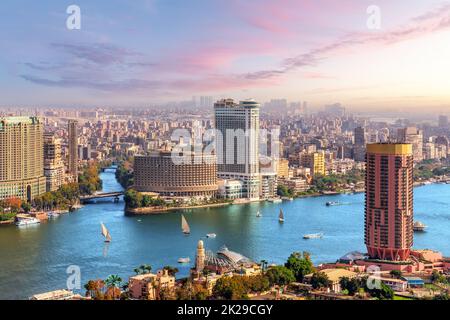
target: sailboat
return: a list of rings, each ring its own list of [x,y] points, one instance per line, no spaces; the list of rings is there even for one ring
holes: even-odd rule
[[[280,209],[279,218],[279,222],[282,223],[284,222],[284,214],[282,210],[283,209]]]
[[[185,215],[181,215],[182,225],[182,230],[184,234],[190,234],[190,228],[184,216]]]
[[[101,225],[101,232],[102,234],[105,238],[105,242],[111,242],[112,239],[108,230],[102,222]]]
[[[261,217],[262,216],[259,210],[256,215],[256,217]]]

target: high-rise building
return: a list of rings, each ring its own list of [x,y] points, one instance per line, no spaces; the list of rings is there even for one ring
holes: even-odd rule
[[[325,153],[322,151],[317,151],[319,152],[314,152],[310,153],[304,152],[300,154],[300,165],[302,166],[310,169],[313,176],[322,175],[323,177],[326,173],[325,168]]]
[[[366,145],[366,133],[364,127],[356,127],[354,131],[354,140],[353,157],[355,161],[361,161],[359,162],[365,161]]]
[[[215,116],[216,140],[216,149],[218,165],[218,174],[221,179],[236,179],[243,182],[243,196],[249,199],[258,199],[260,188],[259,153],[260,104],[253,100],[242,101],[238,104],[232,99],[226,99],[218,101],[214,104]]]
[[[63,184],[64,178],[64,166],[63,162],[61,158],[61,144],[60,140],[54,134],[50,133],[46,133],[44,136],[44,174],[46,178],[46,188],[47,192],[56,190]]]
[[[413,153],[411,144],[380,143],[367,145],[366,170],[365,215],[365,242],[370,258],[375,259],[399,261],[405,261],[409,256],[411,247],[413,243]]]
[[[403,143],[407,143],[412,144],[413,155],[414,157],[414,161],[419,162],[423,160],[423,132],[415,127],[409,127],[403,128],[398,130],[398,142]]]
[[[46,181],[44,176],[43,153],[43,125],[38,117],[0,117],[0,199],[16,197],[20,198],[25,201],[31,201],[37,196],[46,192]]]
[[[282,178],[285,179],[289,178],[289,160],[287,159],[282,158],[278,160],[277,173],[278,178]]]
[[[69,157],[69,172],[72,176],[74,181],[78,181],[78,140],[77,125],[77,121],[73,120],[69,120],[68,125],[68,135]]]

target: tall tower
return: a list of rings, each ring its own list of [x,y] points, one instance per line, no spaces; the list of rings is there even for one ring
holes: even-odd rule
[[[204,245],[202,240],[199,240],[198,244],[197,249],[196,259],[195,270],[197,273],[201,273],[203,270],[205,266],[205,252]]]
[[[354,131],[354,140],[353,157],[355,161],[359,161],[360,162],[365,161],[366,145],[366,133],[364,127],[356,127]]]
[[[38,117],[0,117],[0,200],[6,198],[17,197],[27,201],[31,201],[37,196],[46,192],[46,187],[44,174],[43,153],[43,125]]]
[[[259,139],[260,117],[260,104],[253,100],[248,100],[242,101],[238,104],[232,99],[225,99],[219,101],[214,104],[215,114],[215,122],[216,134],[221,136],[216,136],[216,149],[218,165],[218,176],[223,179],[235,179],[243,181],[243,194],[250,199],[259,199],[260,180],[259,169]]]
[[[69,120],[68,125],[68,135],[69,157],[69,172],[73,177],[74,181],[78,181],[78,145],[77,140],[78,142],[77,125],[77,121],[73,120]]]
[[[55,191],[63,184],[64,174],[64,165],[61,159],[61,144],[60,140],[52,133],[45,133],[44,136],[44,173],[46,178],[47,192],[51,191]]]
[[[374,259],[404,261],[409,257],[411,247],[413,243],[413,157],[411,144],[380,143],[367,145],[366,166],[365,218],[365,242],[370,257]]]

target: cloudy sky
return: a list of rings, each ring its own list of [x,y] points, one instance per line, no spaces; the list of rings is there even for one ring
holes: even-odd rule
[[[306,99],[312,106],[340,102],[354,109],[373,109],[382,108],[450,111],[450,1],[434,0],[158,0],[111,0],[105,1],[83,0],[1,0],[0,8],[0,106],[115,105],[144,105],[149,103],[189,99],[193,96],[210,95],[215,97],[254,98],[263,101],[273,98],[286,98],[294,101]],[[67,7],[73,3],[81,7],[81,30],[67,30]],[[377,5],[381,11],[381,29],[369,29],[367,7]]]

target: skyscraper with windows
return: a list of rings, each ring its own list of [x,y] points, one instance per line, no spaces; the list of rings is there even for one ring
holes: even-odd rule
[[[353,157],[355,161],[365,161],[366,145],[366,132],[364,127],[356,127],[354,131],[354,142],[353,153]]]
[[[46,192],[46,181],[44,176],[43,155],[43,125],[38,117],[0,117],[0,199],[16,197],[26,201],[31,201],[37,196]]]
[[[44,136],[44,172],[46,179],[46,187],[47,191],[54,191],[58,189],[63,183],[64,179],[64,165],[61,158],[61,144],[60,139],[56,137],[53,133],[45,133]]]
[[[72,176],[74,181],[78,181],[78,144],[77,121],[73,120],[69,120],[68,125],[68,136],[69,158],[69,172]]]
[[[365,242],[369,256],[373,259],[404,261],[409,257],[411,247],[413,243],[413,156],[411,144],[378,143],[367,145],[366,166],[365,218]]]
[[[216,148],[218,167],[218,176],[223,179],[235,179],[243,181],[243,196],[251,200],[259,198],[260,186],[259,157],[259,139],[260,117],[260,104],[253,100],[247,100],[237,103],[232,99],[226,99],[218,101],[214,104],[216,136]]]
[[[414,161],[419,162],[423,160],[423,131],[415,127],[407,127],[405,128],[398,129],[398,142],[403,143],[407,143],[412,144],[413,155],[414,157]]]

